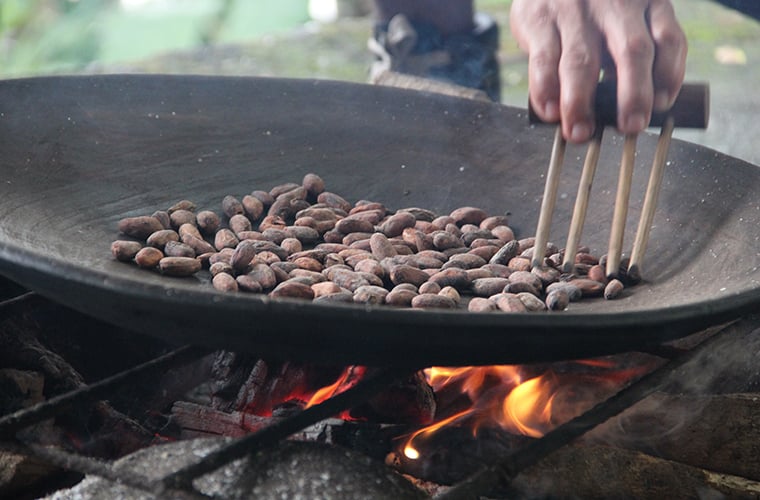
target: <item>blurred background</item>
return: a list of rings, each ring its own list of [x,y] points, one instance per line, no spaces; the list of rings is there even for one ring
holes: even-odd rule
[[[0,0],[0,78],[61,74],[145,72],[325,78],[365,83],[372,58],[365,45],[372,28],[370,0]],[[672,0],[690,43],[687,80],[710,82],[712,95],[711,127],[705,132],[677,131],[676,136],[703,144],[760,165],[760,151],[748,126],[760,110],[760,100],[753,91],[760,80],[760,23],[706,0]],[[527,101],[527,63],[508,32],[510,0],[476,0],[476,8],[495,16],[502,29],[501,44],[502,102],[523,107]]]

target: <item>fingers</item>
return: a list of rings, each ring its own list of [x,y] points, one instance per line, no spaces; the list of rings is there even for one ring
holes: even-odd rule
[[[650,8],[650,30],[655,46],[655,53],[653,73],[654,97],[654,111],[666,111],[673,105],[684,79],[688,46],[686,37],[677,20],[672,6],[669,1],[652,1]]]
[[[512,5],[510,18],[512,22],[511,30],[518,43],[529,55],[528,64],[528,74],[531,106],[539,117],[546,122],[552,123],[560,121],[560,84],[557,70],[561,53],[560,38],[554,22],[556,15],[548,2],[534,2],[530,0],[515,0]]]
[[[618,106],[617,113],[619,130],[624,133],[637,133],[646,128],[651,116],[653,101],[653,70],[655,45],[650,32],[646,15],[648,2],[637,0],[627,0],[614,2],[594,0],[594,7],[604,4],[604,8],[599,8],[593,13],[605,37],[608,49],[617,69],[617,94]]]
[[[558,70],[560,85],[560,105],[562,120],[563,136],[568,140],[575,143],[588,141],[593,133],[595,124],[594,113],[594,96],[599,77],[602,55],[602,41],[599,31],[588,16],[581,2],[573,2],[578,8],[566,10],[557,22],[563,49],[560,59]]]
[[[569,142],[584,142],[592,136],[594,125],[593,101],[603,56],[608,53],[614,63],[618,88],[618,129],[625,133],[638,133],[647,127],[653,109],[662,112],[673,104],[684,78],[687,43],[669,0],[514,0],[510,16],[513,34],[522,48],[529,53],[528,66],[531,104],[538,117],[547,122],[562,121],[563,134]]]

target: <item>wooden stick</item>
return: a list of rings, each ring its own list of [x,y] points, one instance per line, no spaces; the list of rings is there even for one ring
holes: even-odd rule
[[[622,247],[630,193],[634,162],[637,134],[626,134],[622,155],[620,173],[615,204],[611,231],[608,249],[606,272],[607,276],[611,278],[618,275],[621,259]]]
[[[641,264],[648,244],[650,232],[655,212],[663,177],[668,152],[674,127],[674,121],[671,116],[666,121],[661,130],[646,191],[641,214],[635,238],[628,270],[628,274],[636,280],[640,277]]]
[[[562,266],[562,270],[567,273],[571,272],[574,266],[575,257],[585,221],[590,193],[599,157],[604,127],[599,125],[596,130],[588,147],[577,194]]]
[[[546,249],[559,183],[559,179],[565,152],[566,145],[566,141],[562,135],[561,127],[557,126],[545,186],[536,233],[534,251],[531,266],[538,267],[542,265],[544,256]]]

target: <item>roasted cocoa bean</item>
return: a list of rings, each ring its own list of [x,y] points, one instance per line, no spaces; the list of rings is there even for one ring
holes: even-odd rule
[[[130,217],[121,219],[118,223],[118,230],[125,235],[138,239],[145,240],[153,233],[164,229],[164,227],[159,219],[152,216],[138,216],[136,217]]]
[[[397,212],[397,213],[387,218],[380,226],[380,231],[388,237],[390,238],[401,235],[406,228],[414,228],[416,221],[414,215],[408,212]]]
[[[260,190],[255,190],[250,193],[250,195],[258,199],[264,205],[265,209],[269,207],[274,202],[274,198],[268,191]]]
[[[117,240],[111,243],[111,250],[113,257],[120,261],[128,262],[133,260],[138,252],[142,249],[143,245],[139,242],[126,240]]]
[[[349,202],[342,197],[334,193],[328,191],[324,191],[318,195],[317,199],[318,203],[326,204],[326,206],[338,208],[342,210],[347,213],[351,210],[352,206]]]
[[[342,290],[340,286],[333,282],[324,280],[326,281],[316,282],[311,285],[315,298],[325,295],[341,292]]]
[[[446,269],[449,267],[456,267],[462,269],[472,269],[481,267],[487,263],[487,261],[475,254],[469,252],[467,253],[453,255],[442,267],[442,269]]]
[[[342,291],[334,293],[324,295],[314,298],[312,302],[322,304],[345,303],[354,303],[353,295],[350,291],[342,290]]]
[[[481,297],[489,297],[502,292],[509,283],[508,278],[491,277],[486,278],[480,278],[472,281],[471,289],[474,295]]]
[[[388,290],[380,286],[372,285],[359,286],[354,292],[353,295],[354,302],[365,304],[383,304],[388,293]]]
[[[184,224],[191,224],[197,227],[196,217],[196,213],[186,210],[179,209],[175,211],[170,214],[170,222],[172,228],[178,228]]]
[[[412,301],[418,294],[415,290],[401,289],[396,287],[385,296],[385,304],[398,307],[411,307]]]
[[[239,214],[234,214],[229,220],[228,224],[231,231],[237,235],[243,232],[251,231],[253,229],[251,222],[245,215]]]
[[[461,301],[461,296],[455,288],[451,286],[446,286],[439,291],[438,295],[445,296],[451,299],[458,305]]]
[[[480,208],[472,207],[461,207],[454,210],[450,213],[450,217],[454,220],[457,225],[470,224],[479,225],[487,216],[486,212]]]
[[[314,173],[307,173],[304,177],[302,181],[302,185],[306,191],[308,199],[313,202],[317,200],[319,194],[325,191],[325,183],[323,179],[318,175]]]
[[[453,248],[464,248],[464,245],[460,239],[456,236],[447,231],[437,231],[432,234],[433,245],[435,249],[440,251]]]
[[[252,293],[260,293],[263,291],[260,283],[254,277],[247,274],[242,274],[235,278],[238,285],[239,290]]]
[[[468,311],[478,313],[498,311],[498,307],[495,302],[487,298],[478,297],[474,297],[469,301],[468,306]]]
[[[468,289],[471,283],[465,270],[454,268],[441,270],[430,277],[429,281],[436,283],[442,287],[448,286],[452,286],[458,290],[463,290]]]
[[[276,298],[291,298],[312,300],[314,297],[314,293],[312,289],[309,285],[290,280],[288,280],[276,286],[275,289],[270,292],[269,296]]]
[[[168,241],[179,242],[179,236],[177,232],[171,229],[163,229],[153,233],[147,238],[146,243],[149,246],[155,247],[163,250]]]
[[[214,276],[220,273],[226,273],[230,275],[234,275],[235,273],[232,267],[229,263],[223,262],[216,262],[210,265],[209,269],[210,275]]]
[[[195,211],[197,207],[195,203],[189,200],[180,200],[168,208],[166,212],[171,215],[173,213],[177,211],[182,210],[193,212]]]
[[[488,262],[492,264],[509,265],[510,261],[516,257],[518,253],[520,244],[516,240],[512,240],[507,243],[500,248]]]
[[[184,243],[172,240],[169,240],[166,244],[163,249],[165,256],[181,257],[185,257],[196,258],[196,252],[188,245]]]
[[[397,210],[397,213],[404,212],[410,213],[414,216],[417,221],[431,222],[435,219],[436,215],[433,211],[427,209],[415,207],[408,207]]]
[[[169,214],[167,211],[157,210],[151,216],[159,220],[164,229],[171,229],[171,222]]]
[[[202,210],[196,214],[196,224],[201,233],[207,236],[214,235],[221,226],[221,221],[219,217],[215,212],[208,210]]]
[[[418,292],[421,294],[437,294],[441,291],[442,287],[439,283],[428,281],[421,284],[418,288]]]
[[[604,294],[605,299],[611,300],[616,298],[620,296],[624,288],[624,284],[620,280],[616,279],[612,279],[607,284],[604,289],[603,296]]]
[[[566,288],[557,288],[550,291],[547,295],[545,301],[547,308],[552,311],[561,311],[567,309],[570,301],[569,295]]]
[[[186,257],[165,257],[159,260],[159,269],[163,275],[182,277],[190,276],[202,270],[200,261],[194,258]]]
[[[501,293],[491,298],[496,304],[498,309],[504,312],[517,313],[526,312],[527,308],[517,295],[513,293]]]
[[[222,292],[236,292],[240,289],[237,280],[232,275],[225,272],[220,272],[212,276],[212,284],[215,289]]]
[[[214,246],[217,250],[221,250],[223,248],[235,248],[239,244],[239,240],[233,231],[227,228],[223,228],[218,231],[215,235],[214,240]]]
[[[152,247],[144,247],[135,254],[134,261],[139,267],[147,269],[153,269],[157,267],[161,259],[164,259],[164,254],[159,249]]]
[[[294,238],[285,238],[280,244],[281,248],[282,248],[287,252],[289,256],[301,252],[303,249],[303,245],[298,239]]]
[[[455,301],[447,296],[435,294],[431,294],[420,294],[411,299],[411,304],[412,308],[431,309],[454,309],[458,306]]]
[[[542,311],[547,309],[545,302],[532,293],[521,292],[516,295],[523,303],[527,310],[533,312],[538,311]]]
[[[236,214],[244,214],[244,209],[242,203],[235,196],[231,195],[226,195],[223,199],[221,204],[223,213],[229,218]]]
[[[394,284],[397,285],[404,283],[408,283],[418,287],[427,281],[428,281],[429,277],[425,272],[417,268],[407,265],[401,264],[403,265],[397,265],[392,267],[389,274],[390,281]]]
[[[194,236],[188,232],[181,236],[181,241],[191,247],[195,251],[196,255],[213,252],[214,253],[218,251],[215,247],[206,241],[200,238]]]
[[[598,282],[590,279],[583,278],[572,279],[571,283],[581,290],[582,297],[598,297],[603,295],[605,287],[604,283]]]

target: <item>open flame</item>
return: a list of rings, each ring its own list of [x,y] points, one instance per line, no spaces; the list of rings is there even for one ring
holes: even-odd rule
[[[622,368],[612,359],[581,360],[562,365],[563,373],[551,368],[540,374],[530,372],[530,367],[506,365],[478,367],[434,367],[424,370],[429,384],[441,398],[464,397],[469,401],[469,406],[409,435],[401,448],[405,457],[414,460],[420,457],[421,442],[442,428],[451,425],[469,425],[474,436],[482,426],[498,426],[513,434],[539,438],[559,425],[590,409],[596,403],[612,395],[634,379],[653,369],[651,363],[638,363],[634,368]]]

